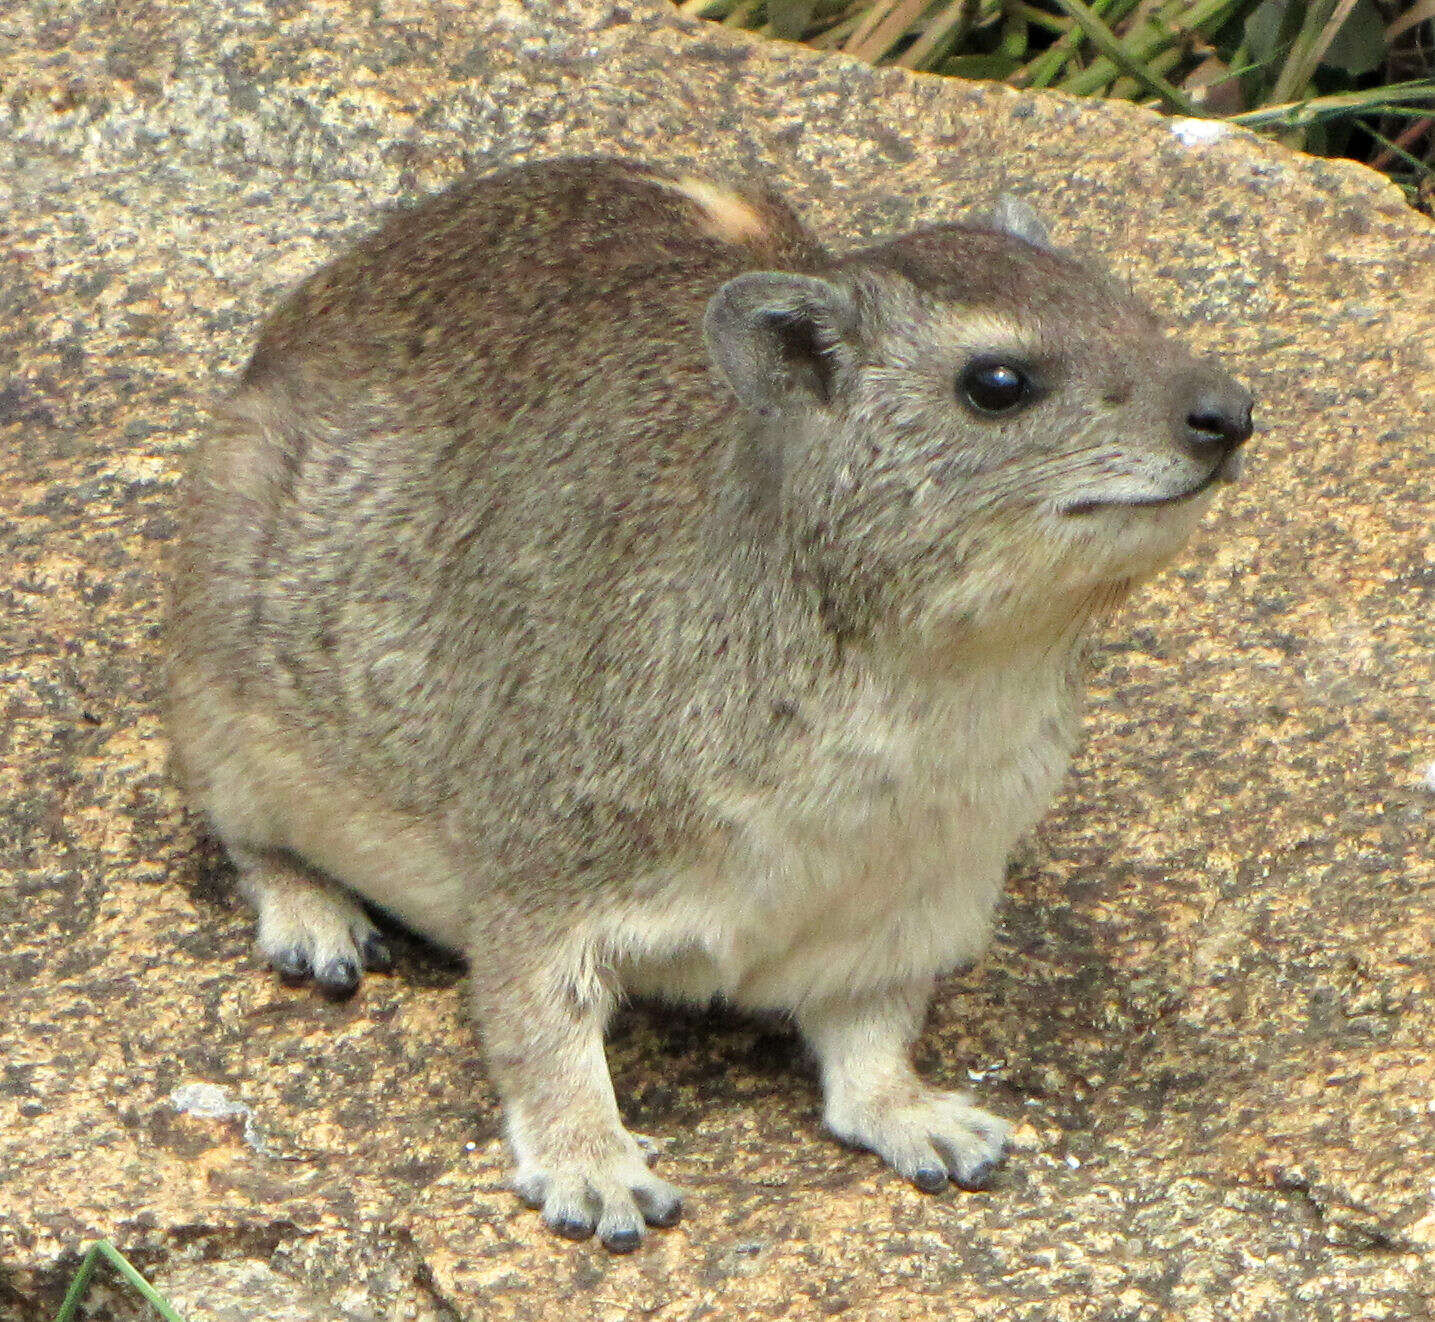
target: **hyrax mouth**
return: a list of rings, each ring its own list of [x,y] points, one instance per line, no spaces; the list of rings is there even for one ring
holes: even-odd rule
[[[1093,499],[1078,501],[1062,507],[1061,514],[1074,517],[1102,510],[1158,508],[1179,504],[1193,499],[1217,483],[1234,483],[1240,476],[1243,466],[1243,459],[1239,451],[1233,451],[1217,464],[1200,480],[1185,490],[1170,495],[1140,498]]]

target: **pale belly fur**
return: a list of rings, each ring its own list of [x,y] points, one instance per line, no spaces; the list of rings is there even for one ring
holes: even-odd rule
[[[788,1010],[936,974],[975,959],[987,944],[1008,852],[1046,808],[1067,766],[1077,723],[1076,701],[1057,675],[1025,674],[1013,666],[905,712],[874,696],[801,745],[771,791],[731,784],[708,786],[711,814],[725,824],[720,845],[697,866],[662,869],[634,881],[626,902],[609,903],[569,933],[569,963],[579,995],[603,998],[614,990],[700,1003],[720,998],[747,1008]],[[214,749],[204,805],[225,839],[250,848],[289,848],[436,942],[462,951],[468,924],[470,878],[427,824],[406,820],[310,766],[270,718],[234,709],[206,688],[187,702],[185,719]]]
[[[808,763],[773,793],[722,793],[715,804],[728,825],[724,847],[703,865],[646,878],[642,902],[588,933],[627,993],[696,1002],[721,999],[746,1008],[791,1010],[935,975],[976,960],[988,942],[1010,848],[1046,809],[1068,764],[1077,721],[1075,702],[1055,675],[1021,684],[1009,671],[924,704],[919,716],[896,716],[886,709],[847,715]]]

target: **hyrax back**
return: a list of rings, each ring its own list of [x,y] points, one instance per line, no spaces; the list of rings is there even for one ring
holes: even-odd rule
[[[620,1124],[602,1056],[601,1029],[616,996],[635,990],[789,1011],[820,1058],[827,1125],[926,1188],[983,1182],[1002,1152],[1002,1123],[921,1082],[906,1060],[936,973],[981,953],[1009,847],[1054,793],[1075,739],[1079,687],[1072,660],[1086,623],[1175,554],[1249,433],[1249,396],[1218,368],[1192,360],[1122,290],[1050,247],[1028,211],[1007,205],[991,227],[940,226],[835,259],[776,197],[615,161],[570,159],[469,181],[401,216],[304,284],[269,322],[235,396],[192,464],[173,623],[172,731],[189,786],[235,858],[271,961],[341,992],[386,956],[352,892],[469,956],[476,1012],[518,1163],[518,1185],[557,1230],[627,1249],[679,1207]]]

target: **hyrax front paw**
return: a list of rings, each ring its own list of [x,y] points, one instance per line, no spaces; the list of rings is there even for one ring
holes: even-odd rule
[[[840,1141],[876,1152],[898,1173],[926,1192],[940,1192],[950,1180],[967,1190],[984,1189],[1005,1156],[1008,1125],[1001,1119],[973,1107],[964,1094],[922,1087],[908,1091],[841,1105],[830,1105],[824,1118],[826,1126]]]
[[[357,988],[363,971],[388,971],[394,962],[384,939],[358,903],[333,884],[275,857],[237,854],[241,886],[258,914],[257,944],[262,954],[287,982],[303,982],[311,977],[320,990],[332,997],[347,997]]]
[[[583,1136],[569,1143],[549,1143],[542,1154],[531,1154],[521,1158],[513,1186],[530,1207],[541,1209],[544,1222],[559,1235],[580,1241],[596,1234],[606,1248],[616,1253],[630,1252],[640,1245],[647,1225],[666,1227],[676,1224],[683,1212],[679,1190],[651,1173],[642,1150],[630,1135],[620,1129],[596,1137]]]

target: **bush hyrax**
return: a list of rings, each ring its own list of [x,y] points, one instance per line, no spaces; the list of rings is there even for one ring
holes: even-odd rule
[[[465,182],[409,211],[305,282],[269,321],[237,392],[192,461],[173,622],[172,733],[191,792],[229,849],[271,962],[340,992],[387,957],[359,899],[467,956],[475,1011],[517,1165],[517,1186],[556,1231],[626,1249],[681,1206],[622,1125],[603,1055],[604,1020],[628,992],[788,1012],[817,1056],[831,1132],[877,1153],[919,1187],[980,1186],[1003,1154],[1004,1122],[919,1079],[908,1058],[937,974],[977,957],[987,942],[1009,848],[1051,800],[1078,734],[1078,644],[1089,623],[1178,552],[1250,431],[1249,395],[1223,371],[1186,353],[1125,290],[1050,247],[1028,210],[1005,203],[989,225],[937,225],[846,256],[830,256],[777,197],[618,161],[563,159]]]

